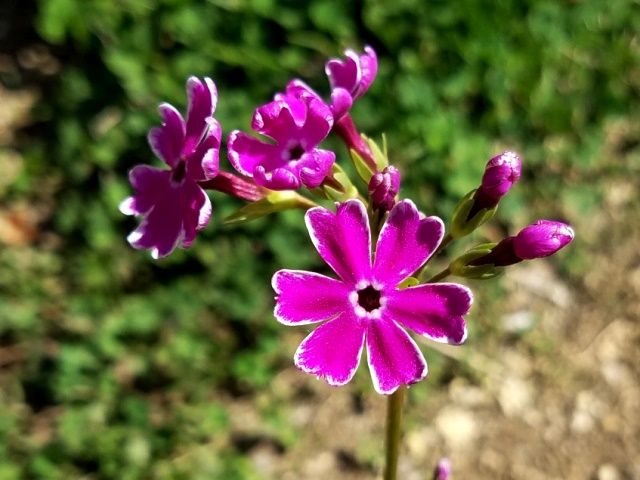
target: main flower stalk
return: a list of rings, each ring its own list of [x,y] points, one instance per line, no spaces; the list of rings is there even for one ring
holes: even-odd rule
[[[385,449],[385,459],[384,480],[396,480],[402,429],[402,409],[405,397],[406,387],[400,387],[397,391],[387,397],[387,411],[386,426]]]

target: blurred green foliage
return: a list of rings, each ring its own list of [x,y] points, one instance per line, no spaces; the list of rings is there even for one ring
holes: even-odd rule
[[[213,194],[214,219],[192,248],[159,262],[129,248],[123,240],[135,223],[118,212],[117,205],[130,191],[125,172],[137,163],[157,163],[146,144],[146,131],[158,121],[155,105],[166,100],[184,110],[184,82],[189,75],[208,75],[216,81],[220,95],[217,115],[225,131],[248,128],[253,109],[271,98],[291,77],[300,77],[326,96],[329,88],[322,69],[327,57],[339,55],[344,47],[374,46],[380,57],[380,75],[352,112],[361,130],[373,138],[386,134],[392,161],[404,172],[403,196],[411,196],[425,212],[448,216],[457,200],[477,184],[487,158],[508,147],[521,151],[526,163],[522,187],[507,198],[500,211],[502,225],[512,230],[532,221],[537,199],[554,195],[561,199],[547,215],[558,218],[588,213],[598,202],[598,188],[587,192],[570,181],[577,173],[617,167],[606,161],[605,138],[612,123],[625,118],[640,86],[637,38],[640,22],[636,3],[627,0],[564,2],[554,0],[500,1],[463,0],[459,2],[410,0],[341,2],[337,0],[118,0],[38,0],[36,30],[63,64],[58,77],[42,85],[43,95],[34,112],[37,124],[21,147],[26,163],[18,179],[2,194],[6,202],[26,198],[55,207],[43,228],[49,236],[34,245],[0,250],[0,348],[17,350],[19,358],[0,390],[0,478],[237,479],[263,478],[228,439],[229,414],[224,399],[231,395],[243,397],[269,387],[274,375],[292,361],[279,340],[284,330],[272,319],[271,273],[278,268],[317,268],[319,263],[307,237],[300,212],[290,212],[226,230],[220,220],[241,204]],[[259,410],[274,424],[273,435],[284,446],[296,437],[275,405],[262,405]],[[347,152],[334,142],[344,165]]]

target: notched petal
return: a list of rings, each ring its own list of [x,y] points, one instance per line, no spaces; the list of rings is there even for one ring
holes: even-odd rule
[[[368,279],[371,274],[371,256],[370,251],[371,243],[368,219],[364,204],[358,200],[351,200],[337,205],[337,210],[335,214],[327,209],[319,207],[308,210],[305,216],[305,221],[313,243],[320,255],[345,282],[356,283],[363,279]]]
[[[465,321],[463,316],[467,314],[471,306],[473,298],[471,290],[462,285],[453,283],[436,283],[434,284],[425,284],[396,291],[388,295],[386,308],[389,316],[399,323],[417,333],[437,342],[455,344],[463,343],[466,338],[467,332]]]
[[[346,384],[353,378],[359,364],[364,344],[365,332],[364,326],[351,315],[345,314],[318,327],[305,338],[294,355],[294,364],[303,371],[314,375],[324,380],[330,385],[339,386]]]
[[[391,286],[395,286],[410,276],[431,257],[441,242],[444,235],[444,223],[437,217],[424,217],[411,200],[406,199],[397,203],[390,212],[389,216],[380,233],[376,250],[374,266],[375,277],[380,283]]]
[[[378,393],[387,395],[396,391],[400,386],[413,384],[425,378],[428,371],[426,362],[421,352],[416,344],[407,333],[394,322],[384,318],[377,321],[371,322],[368,329],[366,341],[369,367],[374,387]]]
[[[274,311],[274,315],[279,322],[288,325],[299,325],[313,323],[326,320],[335,317],[349,309],[349,303],[348,298],[349,290],[342,282],[316,273],[296,270],[280,270],[272,277],[272,286],[276,294],[276,305]]]

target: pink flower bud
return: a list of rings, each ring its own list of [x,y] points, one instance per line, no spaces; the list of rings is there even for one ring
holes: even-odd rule
[[[447,458],[441,458],[438,463],[434,475],[434,480],[450,480],[451,472],[452,468],[451,465],[451,461]]]
[[[493,208],[520,178],[522,165],[520,157],[512,151],[506,151],[490,159],[485,169],[481,184],[474,197],[476,202],[474,210],[477,211],[484,208]]]
[[[539,220],[533,224],[526,227],[518,233],[513,242],[514,253],[520,258],[525,259],[531,259],[544,257],[552,255],[572,241],[574,237],[574,232],[572,228],[564,223],[547,220]]]
[[[384,170],[373,175],[369,183],[368,190],[374,207],[384,211],[388,211],[392,209],[395,203],[395,198],[399,191],[400,185],[400,173],[397,168],[388,165]]]

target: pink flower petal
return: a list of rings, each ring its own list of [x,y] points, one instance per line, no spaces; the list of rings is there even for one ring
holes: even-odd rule
[[[217,90],[213,81],[205,77],[203,81],[196,77],[192,76],[187,81],[188,108],[185,139],[182,152],[183,156],[189,156],[194,152],[203,136],[204,133],[208,126],[207,119],[213,115],[217,102]]]
[[[286,101],[288,97],[284,96],[283,97],[261,106],[255,110],[252,122],[252,129],[261,134],[269,137],[279,143],[286,143],[291,136],[292,131],[297,131],[298,127],[294,118],[290,102]],[[297,114],[306,114],[306,107],[298,100],[299,107],[302,111]]]
[[[219,152],[220,146],[221,128],[218,121],[210,117],[208,121],[208,130],[205,136],[199,144],[193,154],[186,158],[186,173],[187,177],[194,181],[204,181],[215,177],[219,171]]]
[[[423,379],[427,374],[427,364],[421,352],[411,337],[400,327],[394,322],[384,317],[381,320],[370,321],[366,341],[368,357],[368,362],[375,390],[381,394],[391,394],[401,386],[415,383]]]
[[[242,174],[251,177],[258,165],[269,165],[269,170],[275,167],[278,160],[277,156],[281,151],[274,145],[265,143],[245,133],[236,130],[230,133],[227,143],[228,158],[233,167]]]
[[[309,96],[306,100],[307,111],[305,121],[300,127],[299,138],[300,142],[307,149],[315,148],[329,133],[333,125],[333,116],[330,107],[320,99]]]
[[[344,281],[355,284],[359,281],[369,279],[371,274],[371,266],[370,249],[371,243],[369,225],[366,211],[363,203],[357,200],[350,200],[337,206],[336,214],[320,206],[307,211],[305,219],[312,241],[319,254]]]
[[[335,162],[335,153],[327,150],[314,149],[302,156],[297,165],[300,179],[305,186],[309,188],[315,188],[321,185],[325,178],[330,174],[332,166]]]
[[[121,207],[144,217],[141,223],[127,238],[130,244],[137,249],[150,249],[153,258],[163,257],[169,254],[179,245],[187,247],[192,243],[196,233],[207,225],[211,214],[211,203],[206,193],[194,182],[187,180],[180,184],[175,184],[171,179],[172,171],[152,168],[146,165],[139,165],[130,172],[130,180],[137,193]]]
[[[157,201],[157,196],[155,192],[166,189],[167,181],[171,174],[171,171],[157,168],[142,164],[136,166],[129,171],[129,181],[137,192],[137,194],[127,199],[121,204],[120,208],[122,212],[128,215],[141,215],[146,213],[152,209]]]
[[[289,81],[286,87],[286,93],[295,97],[303,99],[311,98],[315,98],[322,101],[322,97],[316,92],[308,85],[300,79],[293,79]]]
[[[338,386],[348,383],[353,377],[358,367],[364,343],[365,331],[364,325],[353,316],[346,313],[318,327],[303,340],[294,356],[294,361],[297,367],[306,372],[323,379],[331,385]]]
[[[360,79],[360,71],[358,55],[354,51],[350,49],[344,52],[346,57],[344,60],[336,59],[332,59],[327,62],[325,66],[325,72],[327,75],[332,89],[337,88],[343,88],[350,92],[354,91]]]
[[[153,152],[169,166],[174,168],[180,159],[185,135],[185,123],[180,113],[171,105],[166,102],[157,107],[162,118],[162,126],[152,128],[149,132],[148,137],[148,141]]]
[[[180,205],[179,190],[171,184],[171,171],[157,171],[157,178],[149,178],[148,174],[143,182],[138,179],[137,186],[141,186],[135,196],[139,204],[151,205],[137,229],[130,233],[127,239],[132,246],[137,249],[150,249],[153,258],[163,257],[171,253],[182,240],[184,233],[182,226],[182,215]]]
[[[331,108],[334,118],[336,122],[346,114],[351,108],[353,103],[353,99],[351,95],[348,91],[343,88],[334,88],[331,94]]]
[[[196,236],[197,232],[205,228],[208,224],[212,214],[212,205],[210,199],[207,194],[201,187],[194,183],[186,183],[183,189],[182,199],[183,223],[184,236],[181,247],[186,248],[191,246]]]
[[[300,181],[296,175],[286,168],[277,168],[271,171],[267,172],[263,166],[259,165],[255,169],[253,173],[253,177],[256,184],[272,190],[295,190],[301,187]]]
[[[472,301],[472,293],[467,287],[453,283],[439,283],[437,284],[425,284],[395,291],[387,295],[386,314],[397,322],[419,334],[438,342],[456,344],[464,342],[467,332],[463,315],[468,314]]]
[[[377,244],[374,267],[374,275],[377,281],[385,285],[395,286],[411,275],[423,264],[428,260],[442,240],[444,233],[444,223],[437,217],[430,217],[424,218],[411,200],[403,200],[395,205],[381,231]]]
[[[357,98],[363,95],[369,88],[373,82],[377,74],[378,66],[378,62],[376,52],[370,47],[368,46],[364,48],[365,53],[359,57],[361,73],[361,79],[356,90],[353,94],[354,98]]]
[[[351,308],[348,300],[349,290],[342,282],[316,273],[296,270],[280,270],[272,277],[272,286],[277,295],[274,315],[279,322],[288,325],[297,325],[313,323],[330,319]]]

